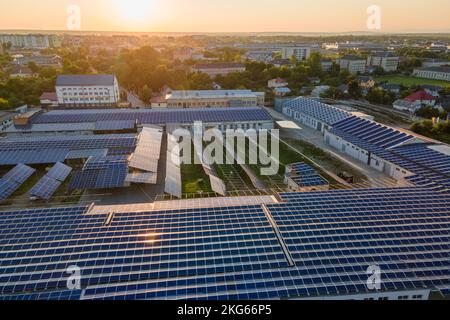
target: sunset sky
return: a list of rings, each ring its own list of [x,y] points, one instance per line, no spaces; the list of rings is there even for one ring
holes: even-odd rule
[[[450,32],[450,1],[444,0],[282,0],[106,0],[0,0],[0,30],[10,29],[65,30],[67,18],[67,5],[74,4],[81,8],[81,31],[134,31],[157,32],[334,32],[367,31],[366,24],[368,16],[366,9],[373,4],[379,5],[382,11],[382,32]]]

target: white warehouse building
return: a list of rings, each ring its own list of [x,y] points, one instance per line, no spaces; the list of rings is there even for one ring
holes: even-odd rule
[[[213,108],[222,107],[249,107],[264,106],[265,102],[265,92],[254,92],[250,90],[198,90],[196,91],[173,91],[165,97],[167,108],[196,108],[215,107]]]
[[[282,113],[304,125],[316,130],[321,131],[322,133],[331,128],[334,124],[351,117],[353,115],[348,112],[332,106],[310,99],[300,97],[287,102],[283,106]]]
[[[59,106],[66,107],[116,107],[120,100],[120,91],[117,79],[114,75],[61,75],[57,77],[56,86],[56,93]]]

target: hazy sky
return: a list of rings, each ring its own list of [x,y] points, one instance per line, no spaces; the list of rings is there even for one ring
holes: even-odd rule
[[[367,8],[371,5],[378,5],[381,9],[381,32],[424,31],[450,31],[450,0],[298,0],[38,0],[0,0],[0,29],[31,29],[62,30],[66,29],[67,15],[66,10],[68,5],[75,4],[81,8],[81,31],[126,31],[171,32],[328,32],[367,31],[366,22],[368,17]]]

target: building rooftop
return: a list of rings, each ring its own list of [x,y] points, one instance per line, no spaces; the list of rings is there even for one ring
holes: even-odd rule
[[[264,92],[254,92],[250,90],[198,90],[194,91],[193,89],[189,91],[174,91],[166,96],[166,100],[189,99],[219,99],[224,98],[222,99],[231,98],[253,98],[259,95],[264,95]]]
[[[413,102],[416,101],[424,101],[433,100],[437,100],[437,97],[434,96],[430,94],[425,91],[418,91],[414,93],[413,93],[405,98],[405,100]]]
[[[367,287],[367,271],[370,266],[379,266],[383,272],[381,287],[377,292],[434,289],[450,285],[449,239],[450,233],[448,206],[450,195],[423,188],[400,188],[394,189],[351,190],[281,194],[282,203],[261,202],[245,204],[235,203],[198,207],[189,200],[185,207],[179,202],[176,209],[149,210],[111,209],[104,213],[95,213],[96,206],[40,209],[2,212],[0,216],[0,231],[7,239],[2,243],[0,292],[2,299],[63,299],[67,300],[112,299],[233,299],[255,300],[293,298],[308,298],[371,293]],[[75,264],[83,270],[83,290],[69,290],[65,279],[67,267]],[[39,233],[39,239],[32,233],[31,228]],[[72,240],[83,238],[82,243]]]
[[[115,75],[59,75],[56,82],[56,86],[110,86],[114,85],[115,79]]]
[[[426,67],[418,68],[415,70],[428,71],[435,72],[450,73],[450,66],[443,66],[439,67]]]
[[[194,67],[197,69],[216,69],[237,68],[245,68],[245,64],[240,63],[228,62],[222,62],[220,63],[208,63],[198,64]]]

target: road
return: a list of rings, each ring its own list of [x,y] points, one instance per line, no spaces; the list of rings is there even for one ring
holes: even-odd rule
[[[131,92],[127,91],[127,100],[131,105],[132,108],[138,109],[142,109],[150,107],[151,106],[146,105],[143,101],[141,101],[137,95]]]
[[[388,184],[392,183],[391,179],[384,174],[345,154],[339,152],[331,146],[327,145],[321,133],[321,132],[305,126],[299,123],[297,123],[303,130],[292,130],[284,137],[306,141],[312,144],[344,163],[352,167],[367,177],[371,181],[389,180]],[[283,120],[293,121],[294,120],[270,108],[266,108],[268,112],[272,115],[272,117],[278,121]]]

